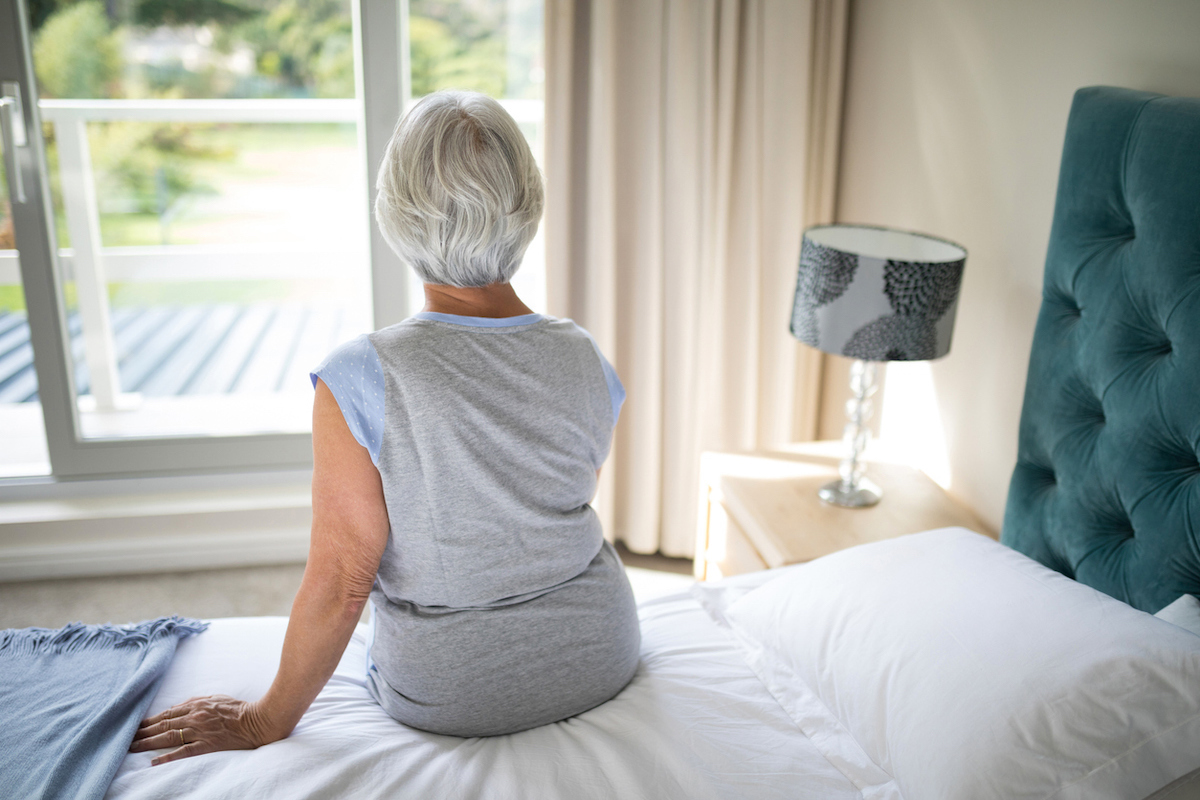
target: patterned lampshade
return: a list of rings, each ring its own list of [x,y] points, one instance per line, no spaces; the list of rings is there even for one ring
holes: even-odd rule
[[[966,255],[965,249],[955,243],[922,234],[861,225],[826,225],[811,228],[804,232],[790,332],[799,340],[825,352],[868,361],[927,360],[941,357],[949,351],[957,301]]]

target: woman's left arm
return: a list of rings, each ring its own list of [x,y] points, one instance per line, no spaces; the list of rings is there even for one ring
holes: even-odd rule
[[[177,748],[152,760],[154,765],[218,750],[249,749],[287,737],[333,673],[368,600],[387,541],[389,525],[380,476],[369,455],[353,437],[330,390],[318,380],[314,404],[313,427],[314,466],[312,491],[313,521],[309,555],[301,586],[294,600],[282,652],[280,666],[271,688],[259,701],[247,702],[220,695],[190,699],[142,722],[130,749],[134,752],[171,747]]]

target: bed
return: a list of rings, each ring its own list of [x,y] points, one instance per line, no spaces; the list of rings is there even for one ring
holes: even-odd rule
[[[702,798],[1095,798],[1200,798],[1200,635],[1150,615],[1180,596],[1200,594],[1200,261],[1200,102],[1101,87],[1079,90],[1072,107],[1021,427],[1019,453],[1000,545],[961,528],[933,531],[843,551],[806,564],[705,585],[642,605],[643,659],[635,679],[617,698],[574,719],[510,736],[466,740],[428,734],[398,726],[371,701],[364,686],[364,631],[356,633],[334,676],[290,737],[254,751],[218,753],[150,768],[151,754],[129,754],[108,790],[113,800],[177,797]],[[224,693],[252,700],[265,692],[277,666],[285,619],[215,619],[207,633],[182,642],[149,713],[199,694]]]
[[[645,656],[635,682],[614,700],[575,719],[510,736],[467,740],[418,732],[395,724],[369,696],[364,684],[365,629],[357,631],[333,677],[290,738],[255,751],[214,754],[150,768],[151,753],[129,755],[110,788],[109,797],[127,800],[176,797],[233,798],[371,797],[510,798],[793,798],[796,784],[811,787],[816,796],[840,800],[860,797],[856,789],[807,741],[741,658],[739,648],[688,595],[680,595],[644,603],[641,612]],[[219,692],[247,698],[261,696],[273,678],[286,624],[285,618],[215,620],[207,633],[184,641],[151,709],[153,713],[194,695]]]

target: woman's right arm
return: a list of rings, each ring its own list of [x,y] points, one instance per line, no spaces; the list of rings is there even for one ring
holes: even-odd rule
[[[389,534],[389,524],[380,476],[367,451],[354,439],[328,387],[318,381],[314,406],[313,431],[314,463],[312,495],[313,521],[309,555],[302,583],[294,601],[281,656],[280,666],[270,690],[259,700],[253,703],[222,696],[193,698],[145,721],[135,737],[131,751],[176,747],[154,760],[155,764],[218,750],[249,749],[287,737],[335,670],[368,599]]]
[[[380,474],[372,462],[369,453],[354,439],[336,402],[323,380],[317,382],[314,406],[313,432],[314,464],[312,493],[313,523],[309,557],[300,589],[294,600],[279,670],[272,687],[258,704],[279,739],[289,733],[332,674],[367,603],[387,541],[390,528]]]

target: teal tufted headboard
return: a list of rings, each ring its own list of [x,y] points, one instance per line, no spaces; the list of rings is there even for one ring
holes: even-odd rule
[[[1020,426],[1018,460],[1009,490],[1001,541],[1054,569],[1151,613],[1185,593],[1200,594],[1200,99],[1174,98],[1111,87],[1090,87],[1076,92],[1068,123],[1044,278],[1043,299],[1035,330]]]

